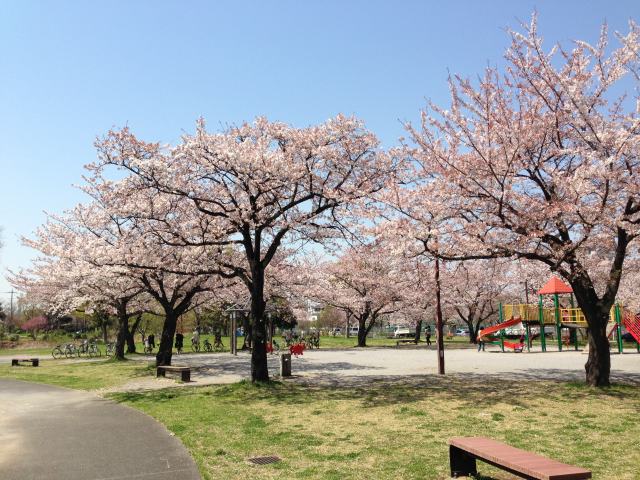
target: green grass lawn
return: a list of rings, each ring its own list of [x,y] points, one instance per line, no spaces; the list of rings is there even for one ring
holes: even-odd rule
[[[640,388],[627,386],[598,390],[575,384],[540,382],[512,384],[460,376],[441,378],[430,377],[419,384],[403,383],[392,384],[373,382],[362,388],[312,388],[291,384],[259,386],[243,383],[227,386],[174,389],[145,393],[114,393],[113,398],[148,413],[162,422],[183,441],[196,460],[204,478],[250,479],[293,478],[350,479],[421,479],[448,478],[447,438],[459,435],[485,435],[569,463],[592,469],[595,478],[638,479],[640,423]],[[251,466],[245,462],[249,456],[278,455],[283,462],[266,466]],[[481,463],[480,472],[488,478],[513,478]]]
[[[108,396],[152,415],[180,437],[195,458],[205,479],[223,478],[234,479],[306,478],[339,479],[421,479],[448,478],[447,438],[459,435],[485,435],[569,463],[592,469],[595,478],[638,479],[640,424],[640,387],[618,386],[607,389],[593,389],[580,384],[530,381],[515,383],[480,375],[451,375],[444,377],[431,376],[388,383],[373,381],[361,387],[307,387],[294,383],[276,383],[266,386],[256,386],[246,383],[222,386],[173,388],[150,392],[118,393]],[[45,359],[39,368],[0,366],[0,376],[88,390],[116,387],[136,378],[154,376],[154,368],[145,362],[104,360],[96,362],[70,363]],[[279,455],[283,462],[266,466],[247,465],[246,458],[259,455]],[[480,470],[486,478],[504,479],[510,477],[481,463]]]
[[[40,366],[36,368],[29,366],[13,367],[7,364],[0,365],[0,377],[11,378],[84,390],[93,390],[121,385],[134,378],[138,377],[155,375],[155,367],[145,362],[131,361],[117,361],[105,359],[97,361],[69,363],[70,362],[55,359],[40,361]]]

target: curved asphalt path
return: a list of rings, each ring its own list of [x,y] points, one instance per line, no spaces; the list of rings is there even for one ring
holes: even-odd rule
[[[199,480],[200,476],[194,462],[181,442],[170,434],[162,425],[150,417],[133,409],[88,393],[39,384],[0,378],[0,480],[85,480],[89,479],[112,480]]]

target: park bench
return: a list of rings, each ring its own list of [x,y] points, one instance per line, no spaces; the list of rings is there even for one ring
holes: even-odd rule
[[[33,367],[38,367],[39,365],[39,359],[37,358],[13,358],[11,361],[11,365],[14,366],[18,366],[22,363],[30,362]]]
[[[190,382],[190,367],[186,366],[157,366],[157,377],[165,377],[167,372],[176,373],[180,373],[182,381],[186,382]]]
[[[496,467],[526,479],[563,480],[575,480],[592,478],[591,472],[581,468],[569,465],[484,437],[454,437],[449,440],[450,450],[450,460],[451,476],[455,478],[462,476],[477,475],[476,464],[476,459],[483,461]]]
[[[396,346],[398,346],[402,344],[407,344],[409,343],[414,344],[416,343],[414,338],[406,338],[404,339],[398,339],[396,342]]]

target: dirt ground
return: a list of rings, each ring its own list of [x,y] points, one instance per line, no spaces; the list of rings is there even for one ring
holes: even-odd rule
[[[290,381],[339,386],[360,385],[375,379],[406,379],[413,376],[422,377],[437,374],[437,357],[435,349],[404,347],[394,348],[373,348],[342,350],[312,350],[292,359],[292,375]],[[547,380],[584,381],[584,365],[587,359],[587,353],[583,351],[556,351],[523,353],[503,352],[489,346],[485,352],[478,352],[474,349],[454,349],[445,351],[445,374],[504,379],[513,382],[525,380]],[[174,356],[173,363],[177,365],[188,365],[192,367],[191,382],[183,384],[169,378],[159,379],[151,377],[135,379],[122,386],[104,391],[129,391],[164,388],[177,385],[191,386],[215,384],[233,383],[250,378],[250,353],[240,352],[236,357],[230,354],[193,354]],[[631,352],[620,355],[612,353],[612,382],[640,385],[640,353]],[[269,366],[271,377],[279,377],[279,355],[269,355]],[[153,361],[153,356],[139,356],[138,361]]]

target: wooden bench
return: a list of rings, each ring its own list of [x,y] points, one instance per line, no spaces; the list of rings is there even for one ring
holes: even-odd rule
[[[177,373],[179,372],[181,376],[181,380],[185,382],[190,382],[190,367],[186,366],[157,366],[157,377],[165,377],[167,372]]]
[[[476,464],[476,459],[480,460],[525,479],[561,480],[575,480],[592,478],[591,471],[569,465],[484,437],[454,437],[449,440],[450,450],[450,460],[451,476],[455,478],[462,476],[477,475]]]
[[[39,365],[39,359],[37,358],[13,358],[11,361],[11,366],[18,366],[22,363],[30,362],[33,367],[38,367]]]

